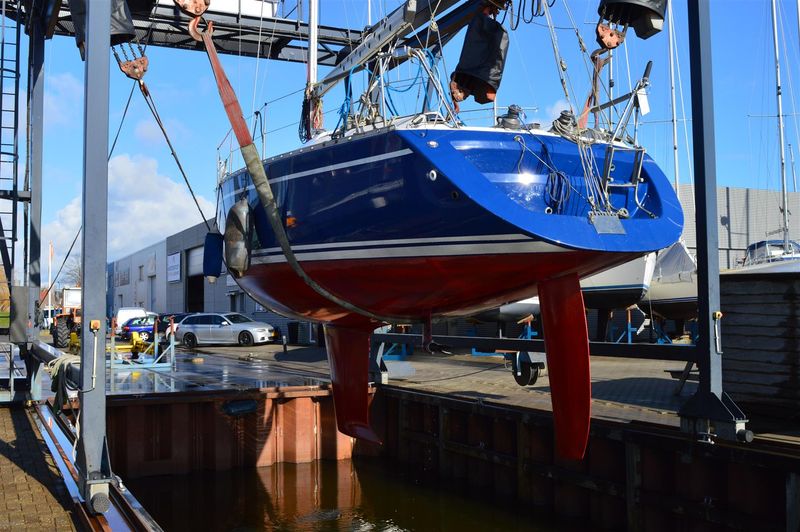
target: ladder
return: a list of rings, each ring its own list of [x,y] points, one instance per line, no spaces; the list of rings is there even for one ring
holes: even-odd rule
[[[10,288],[12,283],[16,256],[15,245],[18,239],[19,187],[19,97],[20,75],[20,45],[21,25],[7,15],[18,14],[18,4],[9,0],[1,0],[3,5],[0,9],[0,257],[3,267],[1,273],[4,277],[0,282]],[[0,292],[0,313],[9,311],[2,305],[7,305],[8,291]]]
[[[16,255],[15,246],[17,241],[19,193],[19,146],[18,141],[20,62],[20,24],[9,16],[18,15],[19,4],[10,0],[0,0],[0,94],[0,258],[3,266],[0,270],[0,330],[7,331],[10,308],[10,296]],[[18,383],[25,384],[24,366],[18,356],[18,348],[9,343],[2,343],[0,347],[0,404],[20,399]]]

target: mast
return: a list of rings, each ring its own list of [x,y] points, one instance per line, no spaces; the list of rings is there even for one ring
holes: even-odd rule
[[[776,86],[778,125],[779,135],[780,157],[780,166],[782,198],[783,222],[783,232],[784,248],[785,252],[789,253],[788,216],[788,204],[786,180],[785,147],[782,101],[780,70],[780,60],[778,42],[777,17],[776,8],[776,0],[772,0],[771,5],[771,9],[773,29],[773,38],[775,62],[776,74]]]
[[[318,40],[319,12],[318,0],[310,0],[309,7],[309,43],[308,48],[309,52],[308,67],[308,84],[309,88],[317,83]]]
[[[675,76],[674,71],[674,24],[672,6],[672,2],[668,1],[668,25],[669,73],[671,101],[673,153],[674,169],[674,186],[675,190],[679,195],[679,167],[678,138],[676,108]]]

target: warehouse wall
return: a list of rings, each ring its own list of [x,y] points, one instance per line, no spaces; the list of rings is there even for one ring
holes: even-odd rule
[[[166,280],[166,241],[161,241],[122,258],[109,265],[109,284],[113,289],[113,294],[106,300],[111,302],[110,308],[113,315],[119,307],[140,306],[154,312],[165,312],[167,307]]]
[[[779,191],[726,187],[719,187],[717,197],[720,269],[733,268],[738,261],[744,257],[746,247],[751,243],[767,239],[782,239],[782,234],[775,232],[782,228],[781,196]],[[684,237],[688,247],[692,252],[696,252],[695,209],[692,184],[680,185],[679,196],[684,209],[685,218]],[[800,192],[789,192],[789,230],[791,239],[800,240]]]

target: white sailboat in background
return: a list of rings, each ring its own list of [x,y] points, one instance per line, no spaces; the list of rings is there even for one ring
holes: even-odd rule
[[[786,171],[784,127],[781,86],[779,45],[778,43],[776,1],[772,0],[772,16],[774,55],[776,68],[777,110],[780,157],[781,190],[782,202],[782,227],[772,233],[782,233],[782,240],[764,240],[750,244],[746,251],[746,255],[738,267],[721,272],[721,275],[752,273],[800,273],[800,244],[789,239],[788,198]]]
[[[695,319],[697,312],[697,271],[695,258],[690,252],[682,240],[663,251],[659,252],[651,285],[646,297],[639,306],[642,311],[649,315],[666,319],[681,320]]]

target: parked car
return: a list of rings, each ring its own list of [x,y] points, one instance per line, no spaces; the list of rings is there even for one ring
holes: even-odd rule
[[[236,344],[244,346],[248,346],[258,343],[266,343],[277,338],[276,330],[270,324],[255,321],[248,317],[238,313],[199,313],[186,316],[178,327],[177,336],[185,346],[192,348],[199,344]]]
[[[115,317],[116,327],[115,333],[119,336],[122,332],[123,325],[133,318],[142,317],[146,317],[148,314],[144,308],[140,307],[122,307],[118,309]]]
[[[169,326],[170,317],[173,317],[173,322],[176,326],[182,322],[184,318],[190,315],[190,313],[163,313],[158,315],[159,322],[158,327],[158,332],[165,335]]]
[[[152,337],[154,324],[158,315],[149,312],[145,317],[137,317],[129,319],[122,327],[119,336],[124,340],[130,340],[132,332],[137,332],[142,341],[148,341]]]

